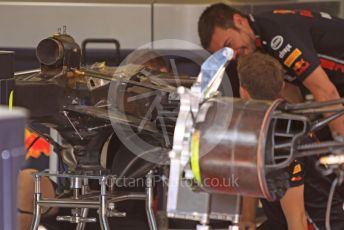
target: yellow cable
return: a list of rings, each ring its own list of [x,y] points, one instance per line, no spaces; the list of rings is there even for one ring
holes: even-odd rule
[[[191,166],[194,177],[197,183],[200,185],[202,184],[201,181],[201,176],[199,164],[199,145],[200,135],[199,131],[195,131],[192,136],[191,151]]]
[[[13,98],[14,92],[15,91],[11,90],[9,98],[9,105],[8,105],[10,110],[12,110],[13,104]]]

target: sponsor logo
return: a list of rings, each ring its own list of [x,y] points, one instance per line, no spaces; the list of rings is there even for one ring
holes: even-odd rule
[[[302,180],[302,177],[298,176],[296,177],[292,177],[291,180],[293,182],[297,182]]]
[[[334,70],[340,72],[344,73],[344,65],[339,63],[336,63],[335,68],[334,66]]]
[[[328,19],[330,19],[331,21],[332,17],[330,14],[329,14],[325,12],[320,12],[321,17]]]
[[[302,16],[309,17],[313,17],[313,15],[311,11],[307,10],[296,10],[280,9],[276,9],[278,10],[273,10],[273,13],[276,14],[295,14],[297,13]]]
[[[285,57],[285,55],[291,51],[292,46],[289,44],[287,44],[279,53],[279,58],[281,58],[281,59]]]
[[[304,71],[308,69],[310,65],[311,64],[303,59],[299,60],[301,61],[296,62],[293,68],[293,69],[296,73],[298,76],[302,75]]]
[[[295,166],[293,172],[293,174],[297,174],[297,173],[301,172],[301,166],[302,165],[298,164],[296,165]]]
[[[275,10],[273,10],[273,13],[276,14],[293,14],[297,13],[293,10],[279,9]]]
[[[334,62],[334,61],[327,60],[322,58],[320,58],[320,65],[325,69],[331,70],[333,71],[337,71],[343,73],[344,73],[344,64]]]
[[[261,47],[262,45],[262,40],[260,38],[256,38],[255,42],[256,46],[257,47]]]
[[[25,149],[27,149],[30,147],[26,155],[26,159],[31,157],[34,158],[38,158],[43,154],[47,156],[48,158],[50,155],[51,149],[50,145],[45,139],[41,138],[37,139],[36,141],[34,140],[38,137],[36,133],[32,132],[27,129],[25,131]]]
[[[302,16],[309,17],[313,17],[313,15],[311,11],[307,10],[299,10],[299,14]]]
[[[277,50],[283,45],[283,41],[284,41],[283,37],[279,35],[278,35],[274,37],[271,41],[270,45],[273,50]]]
[[[296,49],[294,49],[292,53],[288,56],[284,62],[284,63],[287,67],[291,67],[291,66],[302,53],[297,47]]]

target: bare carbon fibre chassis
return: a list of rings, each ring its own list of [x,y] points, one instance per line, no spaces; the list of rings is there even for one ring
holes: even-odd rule
[[[104,142],[112,132],[111,125],[113,121],[128,127],[140,128],[141,118],[147,111],[151,100],[128,103],[128,97],[140,95],[143,91],[127,91],[128,85],[133,88],[140,87],[150,91],[157,90],[162,97],[161,104],[180,100],[179,112],[172,106],[171,114],[178,114],[177,123],[172,122],[167,133],[174,135],[173,148],[170,152],[170,169],[168,190],[167,212],[169,217],[193,220],[201,222],[197,229],[209,229],[210,219],[230,220],[235,224],[229,229],[236,229],[240,211],[240,200],[238,194],[246,194],[274,199],[274,194],[283,195],[288,186],[269,188],[280,179],[268,182],[267,172],[288,165],[294,157],[311,155],[315,152],[322,153],[333,147],[343,148],[343,143],[338,142],[321,145],[301,145],[297,139],[320,127],[343,114],[343,110],[335,111],[335,115],[311,124],[305,115],[315,113],[308,108],[322,108],[325,104],[313,106],[301,104],[293,106],[280,101],[270,102],[254,101],[248,102],[226,98],[216,97],[226,66],[233,55],[233,51],[227,47],[210,56],[204,64],[197,80],[190,89],[178,88],[179,98],[176,94],[176,88],[156,81],[156,77],[167,77],[153,75],[144,68],[130,65],[118,68],[115,75],[111,69],[96,69],[81,68],[75,62],[55,68],[49,61],[50,53],[41,52],[42,62],[48,71],[36,72],[31,75],[18,77],[17,84],[19,102],[28,107],[34,112],[33,116],[38,122],[52,125],[62,136],[69,146],[67,147],[52,142],[70,171],[63,173],[50,174],[45,172],[35,174],[35,217],[30,229],[37,229],[40,221],[41,207],[72,207],[72,216],[59,217],[58,220],[77,223],[77,230],[82,230],[87,222],[95,222],[94,218],[88,218],[88,209],[97,209],[102,230],[109,230],[108,217],[125,216],[116,210],[115,203],[124,200],[133,199],[146,201],[146,207],[150,228],[156,230],[157,226],[152,210],[152,171],[147,174],[147,188],[145,193],[129,193],[119,194],[114,192],[113,186],[117,178],[101,166],[99,157]],[[67,199],[46,199],[41,196],[40,181],[41,176],[52,176],[69,179],[73,195]],[[246,179],[239,189],[227,188],[223,189],[218,186],[207,186],[203,182],[208,178],[220,179],[228,176],[238,171]],[[158,123],[150,122],[142,128],[152,136],[162,133]],[[99,180],[100,191],[91,191],[88,185],[90,180]],[[113,77],[117,83],[113,95],[108,98],[107,92]],[[287,120],[287,129],[279,133],[279,125],[281,120]],[[237,109],[233,113],[233,122],[228,118],[230,106]],[[54,59],[54,66],[62,61],[62,54]],[[219,120],[209,119],[214,112],[218,112]],[[290,139],[272,139],[281,135]],[[170,141],[160,135],[159,140]],[[216,127],[221,127],[222,132],[216,132]],[[329,112],[317,110],[318,114]],[[46,106],[42,106],[42,102],[49,102]],[[245,167],[251,169],[245,174]],[[206,154],[209,146],[213,148]],[[152,78],[148,83],[143,80]],[[152,120],[159,121],[159,116]],[[107,105],[118,105],[113,108]],[[36,96],[28,99],[28,95]],[[122,116],[127,112],[130,116]],[[221,198],[221,192],[226,194]],[[336,104],[344,102],[330,102]],[[165,144],[164,148],[171,147]],[[69,43],[69,39],[63,41]]]
[[[157,228],[151,206],[153,193],[151,171],[156,165],[148,164],[137,169],[133,172],[127,168],[127,174],[142,177],[148,173],[146,181],[147,188],[145,193],[119,193],[114,191],[112,183],[116,183],[115,176],[107,166],[101,164],[100,157],[105,144],[113,134],[118,137],[119,133],[115,133],[111,123],[115,123],[122,132],[132,131],[136,134],[144,135],[161,140],[158,127],[150,120],[141,125],[142,116],[149,108],[154,97],[144,98],[133,103],[128,102],[127,97],[130,96],[134,97],[143,90],[156,91],[163,101],[170,106],[169,92],[173,94],[175,87],[170,86],[176,83],[175,78],[170,79],[169,74],[163,76],[159,73],[154,73],[142,66],[131,65],[114,68],[101,65],[80,67],[80,48],[69,35],[58,33],[49,38],[42,40],[37,48],[37,57],[42,65],[39,70],[21,72],[15,75],[16,87],[15,105],[30,109],[30,121],[39,123],[46,127],[55,129],[63,139],[63,145],[56,143],[51,137],[29,127],[35,132],[49,142],[59,157],[59,163],[68,167],[68,171],[64,170],[54,174],[43,172],[35,174],[35,217],[32,224],[31,229],[37,229],[40,221],[41,207],[65,207],[73,208],[72,215],[58,218],[59,221],[66,221],[78,224],[77,229],[83,229],[86,223],[96,221],[87,216],[88,209],[98,209],[101,229],[109,229],[107,218],[125,215],[115,210],[115,202],[125,200],[146,200],[148,217],[150,228],[154,230]],[[70,181],[70,188],[65,188],[72,191],[73,195],[66,199],[59,198],[49,199],[42,198],[40,180],[41,176],[52,176]],[[90,191],[88,184],[88,180],[98,180],[100,185],[100,191]],[[192,79],[179,79],[182,85],[191,85]],[[156,154],[163,158],[165,153],[157,151],[155,156],[157,160]],[[134,88],[138,91],[128,93],[129,88]],[[159,82],[157,78],[164,78],[163,82]],[[115,144],[119,146],[119,139]],[[158,146],[165,146],[159,142]],[[150,77],[156,80],[149,81]],[[130,162],[135,162],[136,158]]]
[[[88,213],[89,209],[97,209],[98,211],[100,225],[102,230],[109,230],[108,217],[126,217],[125,213],[116,211],[115,206],[116,202],[128,200],[146,200],[146,211],[149,224],[151,230],[157,230],[157,226],[152,207],[153,196],[152,171],[147,174],[146,181],[147,188],[145,193],[123,193],[117,194],[112,191],[113,187],[116,182],[116,178],[113,174],[96,176],[94,175],[84,175],[72,173],[58,173],[54,174],[43,171],[34,174],[35,182],[34,205],[34,215],[31,230],[37,230],[40,222],[42,212],[41,211],[41,207],[61,207],[72,208],[72,216],[61,216],[57,217],[57,221],[67,221],[77,224],[76,230],[84,230],[86,223],[96,222],[96,218],[89,218]],[[66,198],[51,198],[49,199],[42,197],[40,185],[40,181],[42,176],[53,176],[59,178],[67,178],[71,183],[70,187],[73,193],[72,197]],[[98,180],[100,185],[100,191],[89,190],[89,180]]]

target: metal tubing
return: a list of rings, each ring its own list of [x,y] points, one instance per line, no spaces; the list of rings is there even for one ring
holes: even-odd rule
[[[43,199],[38,201],[38,204],[43,207],[55,207],[76,208],[90,208],[97,209],[101,206],[100,205],[99,201],[85,200],[64,199]],[[123,195],[109,199],[111,200],[108,201],[113,202],[118,202],[128,200],[145,200],[147,195],[143,194],[129,194],[127,195]]]
[[[80,189],[82,186],[82,178],[78,177],[73,177],[75,178],[71,178],[71,183],[70,188],[73,189]]]
[[[87,178],[84,178],[83,181],[83,183],[81,187],[81,195],[82,193],[81,197],[82,196],[90,192],[89,182]]]
[[[41,193],[40,188],[40,176],[36,174],[34,175],[35,185],[35,194]]]
[[[110,199],[109,202],[118,202],[128,200],[145,200],[146,198],[146,193],[134,192],[130,192],[123,195],[121,195],[114,193],[108,193],[106,197]],[[94,198],[99,197],[99,193],[98,191],[96,192],[93,191],[79,197],[81,199],[90,199]]]
[[[35,187],[34,200],[34,204],[33,217],[30,229],[33,230],[38,230],[38,227],[40,223],[41,212],[41,208],[39,203],[41,198],[40,185],[40,176],[36,174],[34,175],[35,183]]]
[[[106,178],[104,177],[100,179],[101,191],[100,198],[99,203],[100,201],[99,213],[99,217],[100,225],[102,230],[109,230],[109,226],[106,214],[107,210],[106,203]]]
[[[146,200],[146,194],[126,194],[128,195],[123,195],[114,197],[109,201],[113,202],[118,202],[128,200]]]
[[[81,216],[82,218],[86,218],[88,214],[89,209],[87,208],[82,208],[81,212]],[[79,222],[77,225],[76,230],[84,230],[86,225],[86,223],[84,222]]]
[[[38,202],[38,203],[40,206],[51,207],[58,207],[77,208],[99,208],[100,204],[99,205],[99,201],[82,200],[64,199],[43,199]]]
[[[32,223],[30,229],[33,230],[38,230],[39,225],[40,223],[41,211],[40,204],[39,206],[38,202],[41,196],[40,192],[39,194],[34,194],[34,203],[33,218]]]
[[[81,195],[82,195],[86,194],[89,190],[89,185],[88,181],[89,182],[87,178],[83,178],[82,180],[81,187]],[[83,218],[87,218],[89,209],[87,208],[82,208],[81,211],[81,217]],[[86,223],[84,222],[79,222],[77,225],[76,230],[84,230],[86,226]]]
[[[79,200],[80,196],[80,189],[76,188],[74,188],[73,191],[73,198],[77,200]]]
[[[147,184],[146,193],[146,207],[147,217],[149,224],[150,230],[158,230],[155,217],[153,211],[152,207],[153,199],[153,181],[152,179],[153,173],[151,170],[147,175],[147,181],[146,179]]]

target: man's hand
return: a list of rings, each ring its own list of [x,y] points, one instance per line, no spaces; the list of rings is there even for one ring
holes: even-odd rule
[[[255,230],[256,228],[255,222],[250,221],[246,221],[242,220],[239,223],[239,229],[242,230]]]

